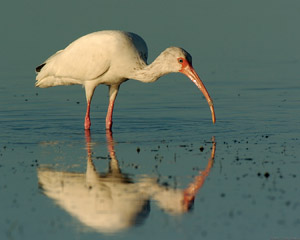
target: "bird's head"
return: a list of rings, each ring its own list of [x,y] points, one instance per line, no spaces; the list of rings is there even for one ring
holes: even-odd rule
[[[162,52],[158,58],[159,60],[160,58],[162,67],[166,71],[170,73],[171,72],[180,72],[180,71],[186,64],[192,65],[192,58],[190,54],[183,49],[182,48],[174,47],[169,47]]]
[[[173,72],[180,72],[187,76],[201,91],[205,97],[210,107],[212,118],[213,124],[216,121],[214,109],[213,102],[209,94],[200,78],[194,69],[192,65],[192,58],[190,54],[188,52],[181,48],[175,47],[171,47],[163,51],[161,55],[162,59],[164,59],[163,63],[166,70],[166,71]]]

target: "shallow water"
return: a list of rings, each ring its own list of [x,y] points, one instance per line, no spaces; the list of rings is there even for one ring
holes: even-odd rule
[[[47,5],[35,3],[15,9],[12,1],[2,8],[1,24],[5,23],[2,44],[0,83],[0,121],[1,125],[0,142],[0,239],[58,239],[141,239],[214,239],[300,239],[299,138],[300,134],[299,35],[298,29],[300,4],[296,1],[283,2],[275,1],[271,7],[265,0],[244,5],[234,1],[227,2],[217,1],[207,3],[195,1],[186,6],[188,13],[182,18],[180,3],[168,5],[169,12],[156,10],[157,3],[147,6],[137,2],[132,6],[111,3],[101,4],[95,2],[93,6],[74,4],[72,14],[63,12],[69,7],[54,1]],[[107,102],[107,87],[99,86],[96,90],[91,109],[92,127],[90,135],[83,130],[83,119],[85,111],[85,98],[83,89],[79,86],[60,87],[41,89],[34,88],[34,67],[50,55],[80,35],[100,29],[123,29],[139,33],[146,39],[150,53],[150,62],[164,48],[170,45],[181,45],[193,55],[193,65],[203,80],[214,101],[217,120],[216,125],[212,124],[208,106],[198,89],[182,74],[170,74],[152,85],[129,81],[122,85],[116,103],[112,136],[105,134],[104,125]],[[184,207],[183,194],[194,187],[195,198],[187,212]],[[145,8],[149,8],[153,13],[143,14]],[[145,17],[143,24],[135,18]],[[116,12],[119,18],[111,17]],[[83,14],[81,9],[89,9]]]

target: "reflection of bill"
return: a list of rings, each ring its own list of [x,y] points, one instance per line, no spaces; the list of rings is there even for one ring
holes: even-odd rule
[[[123,230],[131,226],[142,223],[144,219],[148,216],[150,209],[149,199],[154,199],[160,207],[170,214],[180,214],[189,210],[192,205],[197,192],[203,184],[213,164],[215,152],[215,144],[214,139],[211,156],[205,170],[200,173],[188,187],[184,190],[168,188],[157,183],[156,179],[144,177],[134,183],[127,175],[122,173],[115,155],[114,147],[114,143],[111,132],[107,132],[107,144],[109,153],[111,158],[108,173],[104,174],[98,174],[92,160],[92,150],[90,133],[87,129],[86,133],[87,159],[87,168],[86,173],[75,173],[58,171],[42,168],[38,168],[38,177],[40,185],[46,195],[54,200],[60,206],[85,225],[103,233],[111,233]]]

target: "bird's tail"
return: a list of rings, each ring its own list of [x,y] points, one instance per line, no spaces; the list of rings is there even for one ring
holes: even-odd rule
[[[42,64],[38,66],[37,66],[35,70],[36,70],[36,73],[39,73],[41,70],[46,64],[47,63],[44,63]]]
[[[73,79],[65,77],[53,76],[49,75],[44,77],[39,77],[40,74],[38,74],[36,78],[37,82],[36,80],[35,86],[41,88],[45,88],[62,85],[67,85],[82,84],[82,82],[76,79]]]
[[[49,87],[56,86],[55,82],[55,78],[50,76],[40,79],[39,80],[37,75],[36,81],[37,80],[35,84],[35,87],[45,88]]]
[[[58,85],[60,85],[56,83],[58,82],[56,78],[57,77],[51,76],[51,70],[49,71],[48,65],[51,61],[52,60],[62,52],[64,50],[60,50],[53,55],[48,58],[45,62],[35,68],[36,73],[37,73],[35,86],[37,87],[44,88]]]

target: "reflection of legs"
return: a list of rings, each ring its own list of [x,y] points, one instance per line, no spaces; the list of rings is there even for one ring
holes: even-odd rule
[[[90,130],[85,130],[86,147],[86,149],[88,154],[88,158],[91,158],[92,156],[91,141],[91,137]]]
[[[106,134],[107,146],[109,154],[111,158],[109,165],[110,172],[115,173],[121,173],[121,169],[120,171],[118,160],[116,158],[114,147],[114,141],[112,136],[112,132],[110,130],[106,130]]]
[[[109,104],[106,119],[106,128],[107,130],[111,130],[112,126],[112,119],[114,104],[118,91],[119,87],[119,85],[113,85],[109,87]]]
[[[86,149],[87,151],[87,162],[86,177],[87,181],[91,184],[95,183],[99,177],[92,159],[92,148],[91,135],[90,130],[85,130]],[[106,133],[107,145],[110,157],[111,157],[109,164],[110,173],[117,174],[117,177],[121,172],[119,165],[118,160],[116,159],[114,147],[114,141],[112,136],[112,132],[109,130],[107,130]]]
[[[91,139],[90,130],[85,130],[86,143],[87,155],[87,162],[86,175],[86,179],[87,183],[91,184],[92,186],[96,181],[97,183],[98,176],[95,166],[92,159],[92,152]]]

